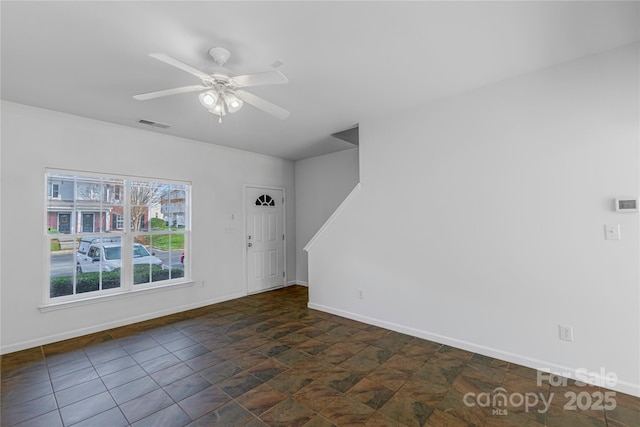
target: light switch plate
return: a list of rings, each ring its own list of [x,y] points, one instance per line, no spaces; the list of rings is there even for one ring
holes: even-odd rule
[[[605,227],[605,238],[608,240],[621,240],[620,231],[620,225],[618,224],[606,224]]]

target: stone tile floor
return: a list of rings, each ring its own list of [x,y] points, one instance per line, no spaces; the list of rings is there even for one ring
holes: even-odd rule
[[[564,387],[546,379],[539,384],[536,370],[309,309],[307,289],[297,285],[182,313],[3,356],[1,382],[1,426],[13,426],[234,426],[318,427],[331,426],[640,426],[640,399],[596,387],[579,386],[570,381]]]

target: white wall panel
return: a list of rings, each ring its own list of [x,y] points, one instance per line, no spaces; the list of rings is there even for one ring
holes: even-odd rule
[[[640,194],[639,105],[640,101],[638,44],[546,69],[395,115],[360,121],[361,189],[309,251],[310,306],[536,368],[614,372],[620,378],[616,389],[640,395],[640,214],[617,214],[612,207],[615,196]],[[623,237],[620,241],[605,240],[603,225],[620,224]],[[574,327],[574,343],[558,339],[558,324]]]

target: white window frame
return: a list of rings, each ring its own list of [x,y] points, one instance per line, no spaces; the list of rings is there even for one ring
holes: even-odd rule
[[[75,240],[84,237],[121,237],[122,253],[120,287],[83,293],[75,293],[76,279],[76,258],[77,248],[73,249],[74,265],[72,278],[74,293],[70,295],[51,297],[51,241],[62,236],[58,234],[51,234],[47,232],[48,219],[48,207],[51,200],[46,190],[44,204],[45,264],[45,276],[43,304],[40,309],[44,311],[71,303],[100,299],[107,297],[125,297],[129,295],[137,295],[141,291],[187,284],[192,284],[190,263],[191,217],[191,182],[167,179],[116,175],[100,173],[68,170],[46,169],[44,174],[45,188],[49,188],[49,175],[60,175],[72,177],[76,179],[101,179],[123,181],[121,198],[123,209],[122,219],[123,231],[108,231],[111,225],[107,223],[104,231],[100,232],[84,233],[74,223],[79,211],[75,207],[78,201],[82,202],[87,200],[79,200],[75,192],[76,185],[74,185],[74,207],[71,212],[71,233],[64,236]],[[132,182],[145,182],[184,186],[186,215],[184,227],[180,231],[156,230],[151,229],[151,215],[147,220],[149,225],[146,231],[134,231],[130,224],[125,218],[131,218],[130,191]],[[183,277],[134,285],[133,265],[133,246],[135,237],[141,235],[184,234],[184,273]]]

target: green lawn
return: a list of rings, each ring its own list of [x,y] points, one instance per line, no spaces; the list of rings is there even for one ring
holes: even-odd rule
[[[168,251],[171,244],[171,250],[180,250],[184,249],[184,234],[162,234],[154,235],[147,234],[134,237],[134,242],[144,245],[148,248],[150,247],[154,249],[163,250]]]
[[[184,234],[173,234],[171,235],[157,235],[153,236],[152,241],[152,247],[157,249],[164,250],[177,250],[184,249]]]

